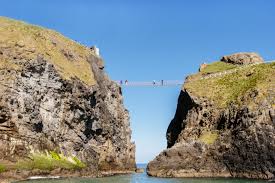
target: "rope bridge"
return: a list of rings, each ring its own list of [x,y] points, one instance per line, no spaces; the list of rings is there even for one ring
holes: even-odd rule
[[[121,86],[138,86],[136,87],[143,86],[154,86],[158,87],[167,86],[182,86],[184,82],[182,81],[184,80],[166,80],[154,81],[156,80],[150,81],[135,81],[121,80],[119,81],[114,81],[116,82]],[[237,68],[228,70],[221,72],[214,73],[205,75],[200,78],[195,80],[190,80],[193,81],[205,79],[220,77],[225,75],[233,73],[248,67],[261,64],[271,63],[275,62],[275,60],[271,60],[273,61],[266,61],[263,63],[257,63],[246,65],[241,66]],[[187,80],[186,82],[188,82]]]
[[[182,86],[184,83],[184,80],[184,79],[182,80],[161,80],[155,81],[157,80],[147,81],[131,81],[125,80],[115,81],[118,85],[123,86],[130,86],[137,87],[146,86],[161,87],[178,86]],[[211,74],[208,74],[200,78],[195,80],[190,80],[193,81],[212,78],[224,76],[224,75],[233,73],[245,68],[256,65],[261,64],[263,63],[255,63],[257,64],[252,64],[241,66],[237,68]],[[271,60],[273,61],[265,61],[264,64],[267,63],[274,63],[275,61],[275,60]],[[0,85],[7,88],[10,86],[5,86],[5,84],[0,82]],[[188,82],[189,81],[185,81],[186,82]]]
[[[124,80],[126,81],[114,81],[117,82],[119,85],[124,86],[159,86],[157,87],[166,86],[179,86],[183,85],[183,80],[168,80],[152,81],[151,82],[145,81],[140,81],[142,82],[136,81],[130,81]]]

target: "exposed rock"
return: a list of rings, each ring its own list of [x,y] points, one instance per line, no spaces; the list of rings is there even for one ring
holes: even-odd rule
[[[137,168],[135,172],[138,173],[144,173],[144,169],[142,168]]]
[[[162,177],[236,177],[262,179],[270,179],[275,177],[275,150],[274,97],[274,89],[275,83],[271,79],[274,77],[275,69],[271,69],[274,64],[270,64],[254,66],[232,74],[218,78],[212,78],[208,80],[185,83],[178,100],[178,104],[176,113],[167,130],[167,149],[162,152],[152,161],[148,164],[147,171],[148,175]],[[230,90],[236,88],[242,92],[235,98],[236,90]],[[226,96],[223,98],[217,97],[219,92]],[[247,73],[253,70],[253,74],[247,77]],[[253,85],[249,82],[253,79]],[[218,105],[225,102],[228,104]],[[233,84],[227,85],[232,82]]]
[[[202,63],[199,68],[199,72],[201,72],[203,69],[207,67],[207,64],[206,63]]]
[[[0,65],[0,161],[7,161],[15,163],[16,161],[29,156],[30,152],[38,152],[53,151],[78,158],[94,171],[135,171],[135,145],[131,141],[131,132],[128,112],[123,106],[123,101],[121,89],[116,83],[110,80],[103,70],[103,60],[95,55],[87,48],[62,37],[60,34],[0,17],[0,25],[0,36],[9,33],[8,24],[20,25],[33,30],[25,33],[24,39],[32,40],[34,45],[39,44],[33,40],[32,36],[43,36],[34,40],[40,41],[40,47],[32,50],[30,55],[20,47],[29,47],[28,43],[17,42],[18,48],[5,40],[0,40]],[[55,43],[48,54],[42,49],[44,45],[50,43],[49,39],[54,39]],[[17,29],[11,32],[21,31]]]
[[[221,59],[221,61],[234,64],[244,65],[256,63],[262,63],[265,61],[256,53],[250,52],[252,53],[246,52],[242,52],[240,53],[236,53],[231,55],[223,56]]]

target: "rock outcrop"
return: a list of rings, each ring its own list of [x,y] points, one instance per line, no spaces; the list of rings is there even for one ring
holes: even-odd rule
[[[167,130],[167,149],[162,152],[152,161],[148,164],[147,173],[152,176],[165,177],[240,177],[245,178],[268,179],[274,178],[275,174],[275,95],[274,91],[275,83],[275,63],[269,64],[261,64],[245,68],[229,74],[207,79],[190,81],[184,84],[178,100],[178,104],[176,113]],[[195,77],[200,76],[199,72]]]
[[[202,63],[199,68],[199,72],[201,72],[203,69],[207,67],[207,64],[206,63]]]
[[[56,32],[5,18],[0,17],[0,144],[0,162],[8,162],[16,164],[19,160],[29,157],[30,153],[54,151],[65,156],[73,156],[84,162],[91,171],[134,171],[136,167],[135,162],[135,146],[131,141],[131,134],[128,111],[123,106],[121,88],[114,82],[110,80],[103,70],[103,60],[95,54],[88,48],[66,38]]]
[[[243,65],[246,65],[256,63],[262,63],[265,61],[256,53],[250,52],[252,53],[247,52],[243,52],[241,53],[236,53],[231,55],[223,56],[221,59],[221,61],[228,63]]]

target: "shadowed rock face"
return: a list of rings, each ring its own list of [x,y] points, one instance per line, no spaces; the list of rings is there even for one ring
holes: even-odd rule
[[[169,126],[167,132],[167,138],[168,148],[162,152],[153,160],[148,164],[147,169],[148,175],[160,177],[239,177],[263,179],[270,179],[275,177],[275,128],[274,91],[271,90],[275,85],[271,85],[269,80],[266,86],[270,88],[255,88],[246,92],[240,99],[241,103],[235,102],[230,103],[227,107],[219,107],[215,102],[204,96],[201,96],[193,92],[188,90],[185,84],[179,96],[176,114]],[[207,90],[212,90],[210,86]]]
[[[244,106],[240,108],[233,106],[225,110],[218,110],[212,107],[208,101],[196,100],[196,105],[186,108],[185,102],[189,103],[191,100],[184,98],[189,95],[187,91],[182,91],[179,100],[178,109],[181,113],[177,112],[168,129],[167,135],[168,149],[162,152],[152,161],[148,164],[147,171],[149,175],[163,177],[240,177],[270,179],[275,175],[275,132],[274,115],[271,115],[272,111],[267,104],[263,104],[257,111],[252,111]]]
[[[187,92],[181,91],[178,99],[178,103],[176,113],[174,118],[171,122],[167,130],[166,136],[167,140],[167,148],[169,148],[173,146],[176,142],[182,130],[185,128],[186,124],[185,120],[186,120],[187,115],[188,111],[196,105],[192,100]]]
[[[21,53],[25,53],[24,51],[20,52],[11,46],[7,47],[5,42],[0,42],[0,61],[8,65],[0,65],[0,160],[14,162],[18,160],[29,156],[30,152],[35,151],[43,152],[52,150],[69,156],[74,155],[94,170],[135,170],[135,146],[131,141],[131,132],[128,112],[123,106],[123,101],[121,89],[117,84],[109,79],[102,69],[103,62],[102,59],[92,54],[79,56],[89,64],[95,83],[91,85],[86,84],[76,77],[69,79],[65,79],[60,73],[64,72],[60,70],[41,53],[37,53],[36,57],[26,60]],[[78,59],[65,58],[69,62],[73,62],[77,65]],[[15,58],[16,53],[22,55]],[[9,67],[15,63],[17,67]],[[70,55],[76,55],[73,51]]]

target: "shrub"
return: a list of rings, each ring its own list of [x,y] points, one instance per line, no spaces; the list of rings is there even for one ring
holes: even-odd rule
[[[50,151],[50,155],[51,155],[53,159],[57,160],[61,160],[61,158],[59,154],[53,151]]]
[[[85,168],[86,166],[86,164],[85,164],[78,159],[77,157],[73,157],[74,162],[76,163],[77,167],[81,168]]]
[[[57,168],[70,169],[79,169],[84,168],[87,166],[77,158],[72,156],[67,157],[61,154],[59,154],[53,151],[50,151],[50,153],[46,152],[47,153],[34,153],[30,155],[28,159],[21,160],[17,162],[17,169],[23,169],[30,170],[34,169],[47,170],[52,170]]]

